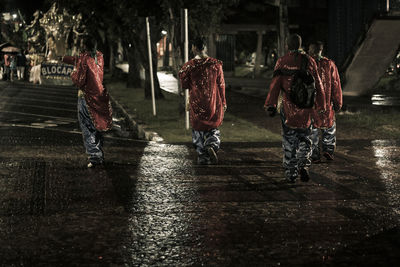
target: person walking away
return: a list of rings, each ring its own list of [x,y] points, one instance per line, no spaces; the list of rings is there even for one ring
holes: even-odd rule
[[[78,56],[66,56],[62,57],[62,61],[66,63],[75,65],[76,69],[72,72],[71,77],[74,84],[78,89],[78,118],[83,137],[86,152],[89,156],[88,168],[92,168],[98,165],[104,164],[103,138],[102,133],[112,128],[112,109],[108,92],[103,85],[103,74],[104,63],[103,54],[96,49],[97,45],[96,40],[89,36],[86,36],[83,41],[84,47],[84,51]]]
[[[5,74],[4,61],[4,57],[0,57],[0,80],[3,80],[5,75],[3,74]]]
[[[10,70],[10,81],[12,82],[14,81],[14,77],[16,70],[16,57],[15,55],[11,55],[10,58],[10,66],[9,64]]]
[[[321,81],[317,72],[317,67],[315,61],[309,56],[300,50],[301,46],[301,37],[296,34],[291,34],[286,41],[286,47],[288,51],[284,56],[278,59],[274,69],[274,76],[270,84],[269,90],[264,107],[269,114],[273,116],[278,112],[280,112],[283,134],[283,165],[285,172],[285,177],[290,184],[295,182],[299,174],[302,181],[307,181],[310,179],[309,174],[309,168],[311,165],[311,155],[312,149],[311,132],[312,128],[311,121],[312,115],[315,109],[322,112],[325,108],[325,98]],[[315,106],[310,108],[301,108],[296,105],[290,96],[292,91],[292,83],[294,80],[294,75],[285,75],[283,71],[300,71],[303,65],[308,72],[312,77],[315,83]],[[278,98],[282,98],[282,104],[278,111]]]
[[[6,54],[4,54],[4,68],[5,80],[10,79],[10,55]]]
[[[22,80],[24,79],[25,67],[27,60],[25,56],[24,51],[22,51],[22,52],[18,54],[16,58],[17,76],[18,80]]]
[[[335,112],[338,112],[342,106],[342,91],[339,73],[334,61],[322,56],[323,48],[323,43],[319,41],[309,45],[309,53],[315,60],[318,68],[318,72],[323,84],[325,94],[326,108],[326,113],[319,113],[314,111],[313,116],[313,124],[312,135],[313,147],[312,158],[313,162],[317,163],[321,161],[321,154],[319,146],[319,129],[321,129],[322,141],[322,155],[328,160],[334,160],[334,153],[336,146],[336,131]]]
[[[189,89],[189,103],[185,104],[190,113],[190,118],[192,129],[192,141],[198,155],[197,163],[204,165],[218,163],[217,153],[220,147],[220,132],[218,128],[222,123],[227,106],[225,96],[225,84],[222,66],[222,62],[206,55],[205,38],[198,37],[194,41],[192,47],[192,51],[195,57],[183,65],[179,73],[180,82],[183,90]]]

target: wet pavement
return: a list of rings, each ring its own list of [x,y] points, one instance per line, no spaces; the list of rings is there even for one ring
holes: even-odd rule
[[[141,141],[123,137],[115,131],[107,135],[105,149],[107,163],[104,168],[88,169],[81,138],[76,120],[76,91],[70,87],[54,87],[0,82],[0,262],[1,266],[255,266],[396,266],[400,260],[400,217],[399,140],[340,140],[335,161],[312,165],[310,182],[291,185],[283,182],[281,164],[281,144],[247,142],[222,144],[219,165],[204,167],[195,164],[195,154],[189,143],[169,144]]]

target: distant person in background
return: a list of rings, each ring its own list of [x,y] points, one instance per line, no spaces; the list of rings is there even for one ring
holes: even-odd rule
[[[103,54],[97,50],[97,44],[94,38],[86,35],[83,40],[84,50],[79,56],[65,56],[61,58],[63,62],[74,65],[76,68],[71,75],[72,80],[74,84],[78,89],[78,116],[80,127],[82,131],[84,143],[89,159],[88,168],[92,168],[98,165],[104,164],[103,138],[102,133],[112,128],[112,109],[108,92],[103,85],[104,63]]]
[[[206,165],[218,163],[217,151],[220,149],[220,132],[218,128],[222,123],[227,106],[225,96],[225,84],[222,66],[222,62],[216,59],[209,57],[206,53],[205,38],[196,38],[193,43],[192,47],[192,51],[195,57],[184,64],[179,73],[180,82],[183,90],[189,89],[189,103],[186,103],[186,107],[190,112],[190,119],[192,127],[192,142],[198,154],[198,164]]]
[[[335,112],[338,112],[342,106],[342,92],[340,78],[337,67],[333,61],[321,55],[324,47],[322,41],[310,44],[309,49],[309,54],[313,57],[317,64],[318,72],[323,84],[325,94],[326,108],[326,112],[322,113],[314,112],[313,119],[313,128],[312,133],[313,149],[312,158],[313,162],[317,163],[321,161],[321,155],[319,145],[319,129],[321,129],[322,135],[322,155],[328,160],[334,160],[334,153],[336,146],[336,133]]]
[[[10,55],[6,54],[4,54],[4,68],[5,80],[10,79]]]
[[[10,58],[10,81],[13,82],[14,80],[14,76],[16,72],[17,66],[16,56],[15,55],[11,55]]]
[[[3,80],[4,78],[4,71],[5,73],[4,64],[4,57],[0,57],[0,80]]]
[[[299,174],[301,180],[306,182],[310,179],[309,174],[309,168],[311,164],[312,143],[311,139],[312,123],[312,115],[315,109],[321,112],[325,110],[325,98],[321,81],[317,72],[317,67],[315,61],[301,50],[301,37],[295,33],[287,37],[286,44],[288,51],[284,56],[278,59],[274,69],[274,76],[270,84],[270,89],[268,93],[264,107],[269,114],[273,116],[280,111],[283,134],[283,166],[285,170],[285,177],[290,184],[295,182]],[[315,83],[316,93],[316,99],[314,108],[299,108],[293,101],[290,96],[292,89],[292,83],[294,79],[294,75],[284,74],[293,71],[299,71],[304,63],[309,74],[311,74]],[[281,94],[283,94],[282,101],[282,106],[278,109],[278,103]]]
[[[27,61],[26,57],[24,53],[24,51],[22,51],[22,52],[18,54],[16,58],[17,76],[18,80],[23,80],[24,78],[25,68]]]

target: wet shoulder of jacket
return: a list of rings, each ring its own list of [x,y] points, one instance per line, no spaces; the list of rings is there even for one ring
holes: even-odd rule
[[[219,65],[223,65],[223,62],[220,60],[210,57],[208,57],[205,62],[209,63],[207,64]]]
[[[189,71],[193,66],[193,60],[194,59],[190,60],[183,65],[180,70],[179,73],[183,73]]]

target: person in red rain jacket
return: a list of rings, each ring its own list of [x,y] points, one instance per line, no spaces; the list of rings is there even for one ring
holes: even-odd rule
[[[322,152],[325,158],[329,160],[333,160],[333,155],[336,145],[336,133],[335,112],[338,112],[342,106],[342,92],[340,78],[337,67],[333,61],[327,58],[322,56],[323,46],[323,42],[318,42],[309,45],[309,54],[315,59],[318,68],[318,72],[323,84],[325,92],[326,108],[326,112],[322,113],[314,112],[313,121],[312,139],[313,143],[313,149],[312,158],[313,162],[321,162],[321,155],[319,147],[319,129],[321,129],[322,135]]]
[[[10,65],[11,63],[10,58],[11,60],[10,55],[6,54],[4,54],[4,72],[6,76],[6,79],[11,79],[9,78],[10,74]]]
[[[311,163],[312,143],[311,139],[312,121],[312,115],[315,110],[322,112],[325,110],[325,98],[322,84],[319,76],[317,72],[317,67],[314,59],[305,54],[300,50],[301,46],[301,38],[298,34],[293,34],[288,37],[286,42],[288,53],[279,59],[275,66],[275,71],[283,69],[288,70],[299,70],[301,67],[301,60],[307,59],[308,62],[307,67],[308,72],[313,76],[315,82],[316,94],[315,107],[306,109],[298,108],[291,100],[289,96],[291,84],[293,80],[293,76],[287,75],[274,75],[270,87],[265,103],[264,107],[270,114],[270,116],[274,116],[278,110],[281,115],[282,126],[283,132],[283,148],[284,152],[283,159],[283,166],[285,170],[285,176],[288,182],[294,183],[299,174],[302,181],[309,181],[309,170]],[[280,93],[282,96],[282,107],[277,110]]]
[[[74,84],[78,89],[78,117],[83,136],[86,151],[89,156],[89,162],[88,167],[91,168],[104,163],[103,140],[102,132],[109,130],[112,126],[112,108],[110,102],[109,95],[106,89],[103,85],[103,75],[104,61],[102,52],[96,50],[96,42],[94,38],[87,36],[84,39],[84,51],[78,56],[63,56],[62,61],[68,64],[72,64],[77,68],[71,73],[71,78]]]
[[[225,96],[225,84],[222,66],[222,62],[206,55],[205,38],[196,38],[192,46],[192,51],[196,57],[183,65],[179,73],[180,81],[183,89],[189,89],[189,105],[187,107],[190,112],[190,119],[192,127],[192,140],[198,154],[198,164],[214,164],[218,163],[217,152],[220,146],[220,132],[218,128],[222,123],[227,106]]]

